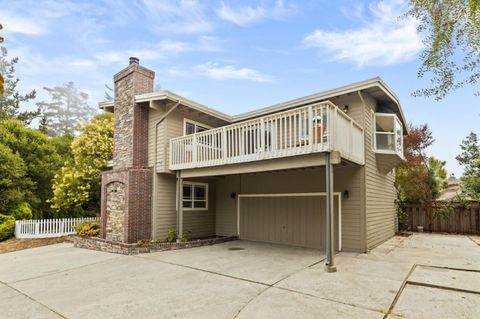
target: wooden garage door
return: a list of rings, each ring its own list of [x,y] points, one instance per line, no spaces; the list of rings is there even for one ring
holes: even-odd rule
[[[325,196],[262,196],[256,195],[250,198],[247,194],[240,197],[239,217],[240,221],[240,239],[298,246],[320,249],[325,249]],[[335,232],[334,237],[337,238],[334,249],[338,251],[338,231],[339,219],[338,196],[335,196]]]

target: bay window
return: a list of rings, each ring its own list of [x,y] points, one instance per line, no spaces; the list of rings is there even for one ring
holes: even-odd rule
[[[397,154],[403,158],[403,128],[401,122],[395,114],[385,113],[372,113],[373,148],[376,153],[388,153]]]

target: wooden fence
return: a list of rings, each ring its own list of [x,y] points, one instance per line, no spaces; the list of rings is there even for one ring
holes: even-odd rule
[[[419,204],[405,204],[405,211],[408,217],[402,228],[406,226],[407,230],[417,231],[417,226],[423,226],[425,231],[439,232],[463,234],[475,234],[480,235],[480,202],[473,202],[468,204],[466,208],[454,208],[445,216],[438,216],[433,218],[432,227],[430,227],[429,222],[424,209]]]
[[[27,238],[48,238],[65,236],[77,233],[73,227],[85,222],[99,220],[97,217],[88,217],[86,218],[76,218],[54,219],[32,220],[23,220],[15,222],[15,237],[20,239]]]

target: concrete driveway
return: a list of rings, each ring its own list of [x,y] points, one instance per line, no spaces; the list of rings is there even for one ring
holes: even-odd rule
[[[314,250],[240,241],[230,242],[213,246],[132,256],[123,256],[75,248],[70,244],[60,244],[0,255],[0,318],[269,318],[434,318],[477,318],[480,306],[480,239],[464,236],[417,234],[410,237],[395,237],[367,254],[342,253],[336,256],[338,272],[333,274],[323,272],[323,254]]]

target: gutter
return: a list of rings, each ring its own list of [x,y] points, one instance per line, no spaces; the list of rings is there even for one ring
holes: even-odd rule
[[[362,209],[360,217],[361,228],[360,229],[360,247],[361,251],[366,253],[368,251],[367,236],[367,218],[366,187],[366,166],[367,164],[366,159],[366,155],[368,146],[364,146],[364,157],[365,163],[363,166],[363,182],[361,194],[363,203],[362,204]],[[367,106],[361,91],[359,90],[357,93],[362,103],[364,110],[366,110]],[[364,134],[365,134],[366,126],[364,126]],[[364,142],[365,140],[365,135],[364,136]]]
[[[155,136],[154,141],[155,145],[154,152],[154,168],[153,183],[152,206],[152,240],[154,236],[155,227],[154,226],[154,216],[153,212],[157,204],[157,171],[158,153],[157,155],[158,147],[158,128],[161,123],[180,105],[180,99],[179,99],[176,104],[161,117],[155,124]]]

